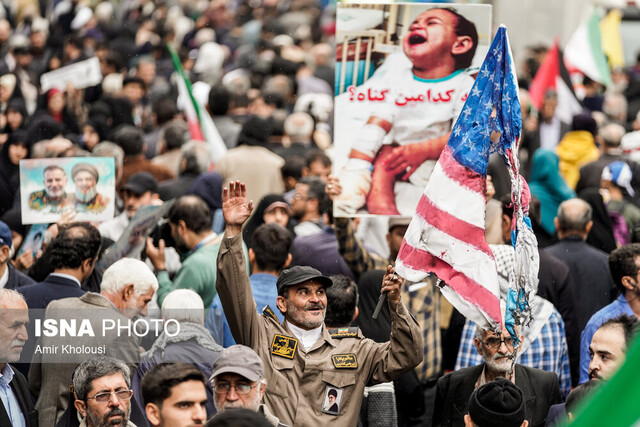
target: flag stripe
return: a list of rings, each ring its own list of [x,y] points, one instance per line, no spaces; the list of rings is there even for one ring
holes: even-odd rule
[[[556,89],[557,77],[560,71],[559,62],[559,54],[557,41],[555,41],[547,53],[536,73],[529,88],[530,97],[533,105],[539,110],[541,109],[545,94],[548,89]]]
[[[422,253],[429,253],[441,259],[448,264],[452,266],[461,273],[468,275],[474,281],[488,285],[495,284],[497,293],[498,283],[494,258],[491,252],[488,254],[482,251],[478,251],[473,245],[448,235],[435,226],[426,222],[416,215],[404,239],[408,245]],[[407,257],[403,255],[402,260],[407,265],[419,267],[422,261],[408,261]],[[417,233],[411,233],[416,230],[420,231]],[[421,239],[416,241],[415,237]]]
[[[598,14],[593,12],[588,22],[588,32],[589,44],[593,53],[593,61],[605,85],[610,85],[611,81],[610,72],[606,57],[602,48],[601,34],[600,33],[599,18]]]
[[[470,208],[480,206],[484,207],[484,198],[477,193],[461,187],[457,183],[457,182],[446,175],[438,163],[434,169],[429,181],[434,183],[429,188],[428,199],[441,210],[455,216],[473,226],[480,227],[484,227],[484,208],[480,211]],[[452,197],[453,194],[460,195],[460,197]]]
[[[435,271],[437,271],[438,278],[444,282],[464,300],[474,305],[479,308],[496,322],[499,323],[501,318],[499,304],[495,304],[499,296],[494,294],[472,277],[465,273],[453,268],[450,264],[426,251],[407,245],[405,247],[409,256],[399,260],[403,267],[409,269],[418,271],[425,266],[428,266]],[[474,262],[486,262],[481,259]],[[412,280],[409,274],[407,279]],[[481,323],[486,322],[482,318]]]
[[[444,147],[438,163],[445,172],[447,176],[456,181],[460,185],[477,193],[483,198],[484,198],[485,187],[483,177],[473,170],[459,163],[454,157],[450,146],[448,145]]]
[[[439,227],[441,231],[447,234],[453,238],[467,243],[475,247],[475,249],[492,256],[492,252],[486,242],[485,237],[485,232],[483,227],[474,226],[438,208],[429,198],[422,196],[417,207],[417,213],[426,223]]]

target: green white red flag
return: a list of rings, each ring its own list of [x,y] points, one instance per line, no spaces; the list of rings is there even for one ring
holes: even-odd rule
[[[214,164],[226,153],[227,149],[208,112],[197,103],[192,91],[192,85],[183,68],[178,55],[173,46],[167,44],[175,70],[178,75],[177,82],[179,96],[186,100],[184,104],[184,113],[189,129],[191,139],[205,142],[211,155],[212,160]]]

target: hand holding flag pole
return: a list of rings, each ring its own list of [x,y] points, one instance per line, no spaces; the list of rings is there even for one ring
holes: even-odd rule
[[[400,299],[400,288],[404,280],[396,274],[394,266],[388,265],[386,271],[386,273],[383,279],[380,297],[372,315],[373,320],[377,318],[382,308],[383,304],[387,299],[388,294],[391,293],[391,297],[390,301],[396,305]]]

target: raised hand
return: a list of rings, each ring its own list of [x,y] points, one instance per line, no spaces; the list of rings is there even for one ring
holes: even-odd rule
[[[223,200],[222,209],[226,227],[226,233],[227,237],[232,237],[240,233],[243,225],[250,217],[254,207],[252,200],[247,203],[246,194],[246,185],[240,181],[230,182],[228,187],[223,188]]]
[[[392,265],[387,266],[385,277],[384,275],[383,279],[381,293],[387,293],[387,298],[390,303],[395,305],[400,302],[401,298],[400,291],[400,287],[404,281],[404,279],[396,274],[395,269]]]

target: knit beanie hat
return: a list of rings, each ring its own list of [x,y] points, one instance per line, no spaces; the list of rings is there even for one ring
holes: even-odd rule
[[[486,384],[475,390],[471,396],[469,402],[469,414],[474,423],[480,427],[519,427],[525,419],[525,408],[523,395],[520,389],[510,381],[504,378],[500,377]]]

